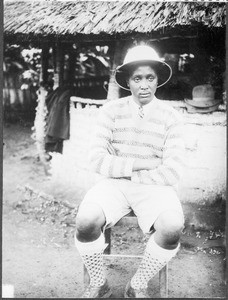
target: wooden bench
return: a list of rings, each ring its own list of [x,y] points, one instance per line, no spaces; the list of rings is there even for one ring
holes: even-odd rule
[[[136,255],[116,254],[111,254],[111,247],[112,243],[111,238],[111,232],[112,228],[109,228],[105,230],[105,242],[107,245],[106,249],[104,251],[104,256],[107,258],[117,257],[130,258],[142,258],[142,255]],[[159,283],[160,297],[163,298],[168,298],[168,263],[166,266],[162,268],[159,272]],[[130,213],[121,219],[115,226],[131,226],[138,227],[137,217],[132,213]],[[86,268],[84,265],[84,284],[87,285],[89,284],[89,276]]]

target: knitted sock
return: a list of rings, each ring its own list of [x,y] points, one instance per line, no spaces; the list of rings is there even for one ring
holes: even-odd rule
[[[138,269],[135,274],[131,280],[131,285],[134,289],[138,289],[147,288],[148,284],[148,281],[158,273],[171,259],[175,256],[179,249],[179,244],[178,247],[172,250],[165,249],[157,245],[157,244],[154,240],[154,236],[152,235],[147,244],[144,255]]]
[[[105,234],[101,233],[100,237],[96,240],[92,242],[83,243],[77,240],[76,236],[75,239],[75,243],[76,247],[78,250],[87,269],[88,273],[90,277],[90,285],[98,287],[103,285],[105,281],[105,276],[103,266],[103,253],[105,246],[105,242],[104,235]]]

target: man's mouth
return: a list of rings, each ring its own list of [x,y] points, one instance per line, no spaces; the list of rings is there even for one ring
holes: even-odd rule
[[[144,97],[142,98],[146,97],[149,97],[150,95],[150,93],[140,93],[140,97]]]

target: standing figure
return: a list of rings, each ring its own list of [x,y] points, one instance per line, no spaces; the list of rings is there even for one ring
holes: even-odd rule
[[[156,89],[163,85],[170,79],[172,72],[170,66],[161,60],[153,48],[144,44],[130,49],[127,54],[122,65],[116,68],[115,80],[121,88],[131,91],[131,96],[108,102],[101,108],[93,141],[90,154],[90,163],[93,171],[101,175],[99,181],[88,191],[80,205],[76,220],[76,228],[75,243],[90,276],[90,283],[81,298],[108,298],[111,294],[111,288],[103,269],[103,252],[105,247],[104,230],[109,227],[113,226],[124,216],[132,210],[137,217],[139,225],[143,232],[151,235],[148,241],[143,258],[136,272],[126,285],[124,298],[149,298],[147,289],[149,280],[157,274],[176,254],[179,248],[179,241],[184,225],[184,219],[182,207],[177,194],[178,183],[183,169],[185,148],[183,137],[183,119],[176,110],[157,99],[155,95]]]

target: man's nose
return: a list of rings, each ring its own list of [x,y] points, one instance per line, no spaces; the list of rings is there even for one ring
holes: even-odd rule
[[[140,88],[143,89],[147,89],[148,87],[148,83],[146,79],[142,80],[141,83]]]

